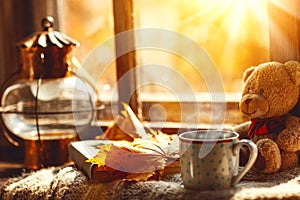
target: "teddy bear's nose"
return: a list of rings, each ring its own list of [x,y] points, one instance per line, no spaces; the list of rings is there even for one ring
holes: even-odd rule
[[[252,100],[252,98],[248,98],[243,102],[248,105],[249,105],[249,104]]]

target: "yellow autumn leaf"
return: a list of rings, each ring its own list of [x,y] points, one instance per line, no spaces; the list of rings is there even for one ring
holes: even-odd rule
[[[124,177],[124,172],[126,175],[126,179],[135,180],[147,180],[151,178],[159,177],[159,174],[165,169],[166,165],[170,165],[178,160],[178,149],[176,144],[174,148],[172,143],[177,136],[177,134],[169,135],[160,131],[156,131],[143,125],[138,119],[131,109],[129,105],[123,103],[123,109],[116,118],[115,123],[106,130],[104,134],[95,139],[110,139],[112,144],[100,146],[98,154],[94,157],[88,160],[87,162],[92,162],[98,164],[102,171],[109,168],[110,172],[106,174],[117,174],[117,177]],[[174,170],[178,168],[175,164]]]
[[[112,144],[104,144],[106,145],[102,145],[98,147],[99,149],[99,151],[96,156],[85,161],[87,162],[96,163],[98,166],[99,167],[105,166],[105,161],[107,153],[110,151]]]
[[[131,173],[140,173],[151,172],[165,168],[167,158],[162,149],[158,146],[153,143],[140,140],[138,140],[131,143],[126,141],[117,141],[112,143],[112,144],[100,146],[98,154],[94,157],[88,160],[87,162],[92,162],[97,163],[99,167],[103,166],[107,166],[116,170]]]

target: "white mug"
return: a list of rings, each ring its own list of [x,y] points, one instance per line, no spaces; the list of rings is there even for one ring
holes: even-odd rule
[[[184,186],[186,188],[203,190],[212,189],[222,189],[234,187],[253,165],[257,157],[257,146],[250,140],[243,139],[242,141],[238,139],[238,135],[235,131],[207,129],[209,130],[201,130],[185,132],[179,135],[180,147],[179,145],[181,174]],[[242,145],[247,146],[251,152],[247,163],[239,173],[239,152]]]

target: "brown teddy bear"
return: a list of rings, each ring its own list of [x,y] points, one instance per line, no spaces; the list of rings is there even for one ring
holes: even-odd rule
[[[282,170],[292,168],[298,165],[298,158],[297,153],[300,149],[300,118],[293,115],[291,111],[297,114],[300,105],[296,106],[299,98],[300,88],[300,63],[295,61],[289,61],[283,64],[278,62],[270,62],[261,64],[255,67],[250,67],[244,72],[243,79],[243,85],[242,98],[239,105],[241,112],[249,116],[252,120],[234,128],[234,130],[240,134],[240,138],[249,138],[255,142],[258,148],[259,155],[253,168],[264,173],[273,173]]]

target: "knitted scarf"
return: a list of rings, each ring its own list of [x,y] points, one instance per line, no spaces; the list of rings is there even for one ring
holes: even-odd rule
[[[250,127],[248,133],[248,137],[251,138],[255,136],[253,135],[261,135],[274,133],[278,133],[284,129],[285,129],[285,117],[274,117],[270,118],[263,118],[265,119],[255,118],[251,119],[251,122]]]
[[[255,135],[261,135],[273,133],[278,133],[284,129],[285,129],[285,116],[281,117],[276,117],[266,118],[262,119],[256,118],[251,119],[251,122],[250,127],[248,133],[248,137],[251,138]],[[293,109],[288,113],[297,117],[300,117],[300,97],[297,103]]]

